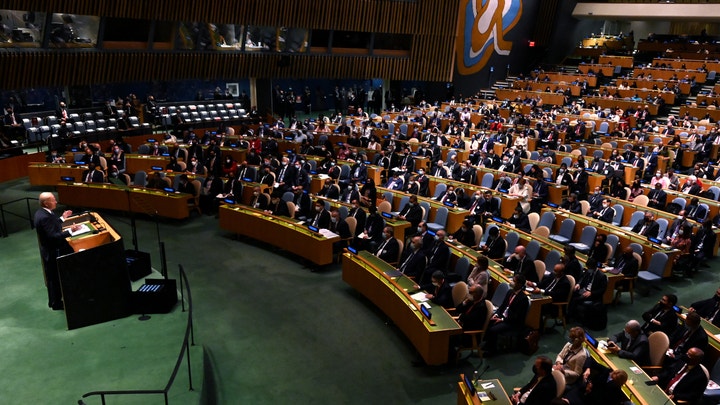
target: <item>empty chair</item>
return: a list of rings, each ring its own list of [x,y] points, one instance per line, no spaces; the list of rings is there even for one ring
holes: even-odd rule
[[[428,229],[436,232],[440,230],[445,228],[447,222],[448,210],[446,207],[439,207],[436,213],[434,222],[428,223],[427,224]]]
[[[580,241],[574,243],[570,243],[570,246],[572,246],[578,251],[582,253],[586,253],[590,251],[594,243],[597,232],[596,228],[592,226],[585,226],[582,231]]]
[[[539,156],[539,153],[536,151],[532,151],[530,154],[530,160],[538,160]]]
[[[378,212],[390,213],[392,208],[391,209],[391,204],[387,201],[382,201],[381,203],[377,205],[377,208]]]
[[[638,275],[638,279],[652,285],[658,282],[662,279],[668,259],[667,255],[663,252],[655,252],[651,257],[647,270],[643,271],[639,271]]]
[[[538,226],[533,232],[534,235],[541,236],[547,238],[550,236],[550,231],[547,227],[543,226]]]
[[[673,198],[672,203],[679,205],[681,208],[681,210],[684,210],[687,202],[685,198],[681,197],[678,197],[674,199]]]
[[[642,256],[643,252],[643,250],[642,245],[641,245],[638,243],[632,242],[634,243],[630,243],[629,246],[634,252],[641,256]]]
[[[542,216],[541,215],[540,220],[537,225],[538,226],[544,226],[550,229],[552,229],[553,226],[555,221],[555,214],[551,212],[547,211],[549,212],[544,212]]]
[[[570,218],[566,218],[561,224],[558,234],[550,235],[550,239],[560,243],[569,243],[572,237],[574,231],[575,225],[575,221]]]
[[[648,196],[644,195],[640,195],[636,197],[635,197],[632,202],[637,205],[642,206],[647,206],[649,201],[649,200]]]
[[[398,215],[400,211],[401,210],[402,210],[409,201],[410,196],[403,196],[400,200],[400,201],[398,205],[398,211],[392,211],[393,215]]]
[[[435,191],[433,195],[433,198],[437,199],[440,195],[446,191],[447,187],[448,186],[444,183],[440,183],[436,185]]]
[[[567,156],[562,158],[561,163],[565,163],[569,169],[572,165],[572,158]]]
[[[457,260],[454,271],[459,277],[459,281],[466,281],[469,274],[470,266],[469,259],[463,256]]]
[[[150,154],[150,150],[149,146],[145,144],[141,144],[138,148],[138,153],[142,155],[148,155]]]
[[[538,254],[540,250],[540,245],[538,241],[532,240],[526,246],[526,255],[528,259],[532,260],[536,260]]]
[[[430,205],[428,202],[424,201],[423,201],[419,203],[420,206],[423,210],[423,221],[427,221],[430,210]]]
[[[586,200],[581,200],[579,201],[581,208],[581,214],[583,215],[587,215],[590,209],[590,203]]]
[[[519,241],[519,234],[515,232],[510,232],[505,235],[506,246],[507,244],[506,250],[505,257],[509,257],[510,255],[514,253],[515,248],[516,248]]]
[[[704,208],[704,214],[702,218],[701,218],[696,215],[695,221],[702,223],[707,217],[709,212],[709,207],[708,205],[704,203],[700,203],[699,206],[699,207]]]
[[[482,179],[481,186],[487,188],[491,188],[493,187],[494,179],[494,174],[492,173],[485,173]]]
[[[661,367],[666,353],[669,347],[669,338],[663,331],[657,331],[652,333],[648,336],[649,354],[650,363],[649,368],[657,369]]]
[[[538,281],[543,279],[545,275],[546,270],[545,263],[541,260],[535,260],[533,261],[538,280]]]
[[[656,221],[659,226],[659,228],[657,238],[662,240],[664,237],[668,227],[668,220],[664,218],[660,218],[656,220]]]
[[[612,225],[619,226],[621,225],[622,220],[624,212],[624,206],[620,204],[616,204],[612,207],[614,210],[615,214],[612,221]]]
[[[602,158],[604,154],[602,150],[595,150],[593,153],[593,158],[597,159]]]
[[[142,171],[138,171],[135,173],[134,182],[133,184],[138,186],[145,187],[146,185],[147,176],[146,172],[141,170]]]
[[[631,216],[629,221],[628,226],[624,226],[620,228],[629,231],[631,231],[636,224],[641,220],[644,218],[644,212],[642,211],[635,211]]]

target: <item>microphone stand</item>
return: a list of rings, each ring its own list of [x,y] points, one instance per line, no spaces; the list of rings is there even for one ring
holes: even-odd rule
[[[128,212],[131,221],[132,241],[135,251],[139,251],[138,244],[137,231],[134,213],[131,208],[131,197],[130,192],[132,191],[128,188],[125,189],[126,193],[128,205]]]

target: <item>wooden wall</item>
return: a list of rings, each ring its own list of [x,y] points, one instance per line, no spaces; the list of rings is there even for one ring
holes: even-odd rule
[[[206,0],[101,1],[93,0],[0,0],[1,9],[24,10],[91,15],[109,17],[244,24],[407,34],[413,36],[410,56],[405,58],[359,55],[295,54],[290,55],[207,51],[184,51],[50,50],[41,49],[17,51],[8,50],[1,55],[3,70],[8,69],[10,74],[0,75],[0,88],[16,88],[39,86],[82,85],[95,83],[152,80],[178,80],[194,78],[212,79],[251,77],[294,78],[387,78],[393,80],[451,81],[454,46],[459,0],[438,1],[432,0],[403,1],[381,0],[244,0],[240,1]]]

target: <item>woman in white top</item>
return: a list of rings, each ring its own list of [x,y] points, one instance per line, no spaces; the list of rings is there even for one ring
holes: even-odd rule
[[[487,295],[489,276],[488,268],[489,264],[488,258],[480,254],[477,258],[476,264],[473,268],[468,278],[467,282],[468,286],[478,285],[482,288],[483,292],[483,299],[485,299]]]
[[[514,142],[514,146],[517,148],[523,148],[523,149],[527,148],[527,138],[524,132],[521,132],[519,136],[515,138]]]
[[[575,383],[583,372],[583,366],[586,360],[587,354],[583,346],[585,339],[585,333],[583,329],[579,327],[573,327],[569,333],[569,340],[557,356],[553,369],[561,371],[565,377],[566,385],[571,385]]]
[[[520,201],[519,202],[523,210],[523,212],[527,214],[530,210],[530,204],[529,200],[532,195],[532,187],[526,182],[525,178],[519,178],[515,184],[511,186],[508,192],[509,196],[520,197]]]

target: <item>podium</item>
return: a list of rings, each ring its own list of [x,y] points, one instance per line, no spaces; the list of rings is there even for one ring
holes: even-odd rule
[[[57,263],[68,329],[74,329],[125,317],[131,315],[131,284],[128,272],[123,241],[119,234],[99,215],[93,211],[67,218],[63,224],[64,229],[76,224],[82,224],[84,232],[68,238],[69,243],[73,249],[73,253],[58,257]]]

